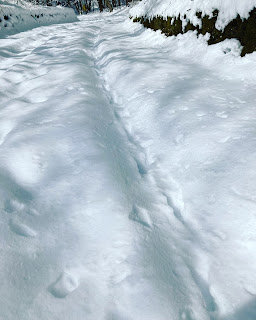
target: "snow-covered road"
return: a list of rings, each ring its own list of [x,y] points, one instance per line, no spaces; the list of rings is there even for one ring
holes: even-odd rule
[[[0,49],[0,309],[0,320],[104,320],[256,320],[256,232],[256,169],[256,123],[255,58],[239,58],[235,56],[236,43],[228,40],[224,45],[227,55],[223,54],[221,44],[209,49],[203,40],[190,35],[182,39],[166,38],[129,21],[127,9],[108,14],[95,14],[84,17],[77,23],[42,27],[1,40]]]

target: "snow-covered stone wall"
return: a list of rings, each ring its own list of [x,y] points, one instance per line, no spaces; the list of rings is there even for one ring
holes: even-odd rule
[[[78,20],[76,15],[73,9],[60,7],[53,7],[31,6],[26,7],[21,5],[17,5],[6,2],[0,1],[0,38],[20,32],[28,30],[39,26],[43,26],[58,23],[64,23],[73,22]]]
[[[135,6],[130,10],[130,15],[134,18],[134,22],[138,21],[144,24],[144,26],[157,30],[159,29],[169,36],[196,30],[200,34],[210,34],[209,44],[214,44],[226,39],[235,38],[239,40],[243,47],[242,55],[256,51],[256,0],[182,0],[142,0],[139,4]]]
[[[200,21],[195,13],[202,12],[202,16],[208,15],[211,17],[216,8],[219,12],[218,18],[215,26],[219,29],[224,29],[227,24],[238,16],[239,14],[241,18],[249,18],[249,13],[256,5],[256,0],[181,0],[143,0],[136,6],[132,8],[130,12],[133,17],[137,17],[144,16],[151,17],[160,16],[164,17],[173,16],[178,17],[179,15],[182,17],[186,16],[193,24],[200,24]]]

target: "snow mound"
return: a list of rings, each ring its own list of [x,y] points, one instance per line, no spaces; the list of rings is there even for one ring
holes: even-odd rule
[[[236,18],[238,14],[243,18],[248,18],[250,12],[256,5],[256,0],[248,0],[244,1],[238,0],[186,0],[182,1],[178,0],[143,0],[137,5],[133,7],[130,11],[130,15],[134,17],[140,17],[145,16],[150,17],[161,16],[165,17],[169,16],[178,17],[179,15],[184,18],[184,14],[194,25],[200,24],[200,21],[196,15],[197,12],[202,12],[202,16],[206,15],[213,16],[213,11],[217,9],[219,12],[218,18],[215,26],[219,29],[223,29],[227,26],[229,22]]]
[[[0,1],[0,38],[20,32],[28,30],[36,27],[59,23],[66,23],[73,22],[78,20],[75,13],[73,9],[60,7],[53,7],[31,6],[17,5],[11,4],[7,2]]]

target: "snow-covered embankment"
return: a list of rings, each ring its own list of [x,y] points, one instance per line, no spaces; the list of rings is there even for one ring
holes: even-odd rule
[[[243,56],[248,53],[256,51],[256,0],[241,1],[235,0],[236,1],[227,0],[223,1],[219,0],[207,1],[197,0],[193,1],[187,0],[182,2],[178,0],[171,1],[163,1],[145,0],[133,8],[130,13],[135,22],[140,22],[146,27],[156,30],[160,30],[168,36],[176,36],[190,31],[194,31],[198,34],[207,35],[208,44],[215,44],[227,39],[238,39],[242,45],[241,54]]]
[[[58,23],[65,23],[77,21],[76,15],[73,9],[60,7],[48,7],[34,6],[24,7],[17,5],[13,5],[7,2],[0,1],[0,38],[37,27],[42,26]]]

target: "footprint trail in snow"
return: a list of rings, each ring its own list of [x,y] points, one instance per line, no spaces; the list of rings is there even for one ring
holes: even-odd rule
[[[256,291],[254,265],[255,193],[250,181],[255,181],[255,122],[255,86],[250,81],[242,83],[236,77],[227,80],[225,67],[207,66],[183,52],[188,40],[168,39],[128,20],[128,10],[118,10],[111,14],[98,14],[83,16],[79,22],[39,28],[10,37],[1,42],[0,51],[17,52],[13,67],[1,62],[0,93],[0,251],[0,319],[17,320],[73,319],[80,320],[168,320],[236,320],[243,315],[246,307],[254,317],[252,297]],[[198,56],[206,49],[200,43]],[[24,48],[21,56],[17,48],[22,44]],[[200,41],[191,34],[191,41]],[[225,60],[225,65],[229,65],[231,60]]]

